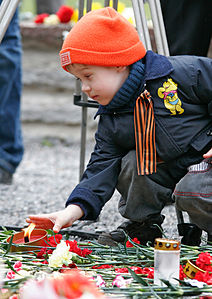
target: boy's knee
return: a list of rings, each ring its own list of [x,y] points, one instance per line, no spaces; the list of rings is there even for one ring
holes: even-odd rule
[[[121,170],[127,171],[125,170],[132,171],[137,171],[136,160],[136,151],[134,150],[129,151],[122,159],[121,168]]]

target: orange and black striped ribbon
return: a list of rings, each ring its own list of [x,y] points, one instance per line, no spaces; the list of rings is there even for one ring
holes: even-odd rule
[[[153,104],[150,93],[146,90],[136,99],[136,105],[134,109],[134,127],[135,131],[136,151],[137,163],[138,175],[148,175],[156,172],[156,155],[155,132],[155,126],[154,115]]]

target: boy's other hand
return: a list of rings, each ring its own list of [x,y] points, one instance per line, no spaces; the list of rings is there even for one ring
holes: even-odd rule
[[[207,153],[202,156],[205,158],[211,158],[212,156],[212,147]]]
[[[71,226],[73,223],[84,215],[84,213],[80,207],[76,205],[70,205],[65,208],[65,209],[55,212],[47,214],[30,215],[26,220],[27,223],[34,223],[36,226],[36,228],[49,229],[53,229],[54,232],[57,233],[63,228]]]

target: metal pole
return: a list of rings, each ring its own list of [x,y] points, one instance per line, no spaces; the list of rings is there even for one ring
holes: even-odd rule
[[[153,25],[154,29],[156,45],[157,45],[157,50],[158,54],[160,54],[164,55],[165,51],[164,52],[163,44],[160,32],[160,27],[157,12],[154,0],[149,0],[149,2],[151,13]]]
[[[81,117],[81,131],[80,158],[79,176],[79,180],[80,180],[83,174],[85,167],[85,161],[86,145],[86,141],[87,121],[87,107],[83,106],[82,108]],[[79,19],[83,16],[84,12],[84,0],[80,0],[79,3]],[[87,2],[86,12],[88,12],[91,10],[92,6],[92,0],[87,0],[86,4]],[[79,80],[77,80],[76,87],[78,94],[81,94],[81,86]],[[82,98],[84,102],[87,102],[88,101],[88,97],[83,92],[82,94]]]
[[[164,52],[164,55],[169,56],[169,50],[166,34],[163,18],[160,2],[159,0],[155,0],[155,5],[157,12],[158,19],[160,28],[160,33],[162,40]]]
[[[80,166],[79,175],[79,179],[81,179],[83,173],[85,168],[85,162],[86,144],[86,140],[87,122],[87,107],[82,107],[82,114],[81,131],[81,140],[80,157]],[[82,94],[83,100],[83,101],[87,102],[87,97],[84,93]]]
[[[143,32],[143,28],[141,18],[139,11],[139,7],[138,2],[137,0],[132,0],[132,4],[135,18],[136,26],[138,34],[141,40],[145,47],[146,49],[147,47],[146,42]]]
[[[118,0],[113,0],[113,7],[116,11],[118,8]]]
[[[79,12],[78,16],[78,20],[83,16],[84,10],[84,0],[79,0],[79,9],[78,7]]]
[[[104,3],[104,7],[108,7],[110,3],[110,0],[105,0]]]
[[[136,0],[132,0],[132,4],[135,17],[137,31],[142,42],[147,50],[151,50],[152,48],[150,39],[149,32],[146,19],[143,1]]]
[[[80,150],[80,159],[79,176],[79,180],[80,180],[84,170],[85,152],[86,135],[85,130],[86,132],[86,120],[87,112],[85,108],[86,107],[82,107],[81,114],[81,131]],[[78,22],[84,13],[84,0],[79,0],[79,6],[78,11],[79,9]],[[78,96],[82,97],[83,96],[81,90],[81,84],[79,80],[76,80],[75,90],[76,90],[75,94]]]
[[[1,18],[0,21],[0,44],[2,40],[7,29],[14,14],[20,1],[21,0],[13,0],[8,3],[10,1],[6,0],[3,0],[3,1],[0,7]]]
[[[138,0],[140,15],[141,20],[143,29],[143,33],[145,37],[146,43],[146,49],[148,50],[152,50],[151,42],[150,37],[149,31],[147,23],[147,21],[145,13],[144,4],[143,0],[141,1]]]
[[[87,0],[87,5],[86,12],[87,12],[91,11],[92,7],[92,0]]]

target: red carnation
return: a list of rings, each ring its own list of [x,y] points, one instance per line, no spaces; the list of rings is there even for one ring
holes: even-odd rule
[[[105,264],[105,265],[98,266],[96,265],[91,267],[94,269],[106,269],[113,268],[113,265],[112,265]]]
[[[180,280],[185,280],[183,279],[187,277],[183,270],[185,266],[186,265],[181,266],[183,265],[180,265],[180,275],[179,276]]]
[[[126,268],[116,268],[115,271],[117,273],[128,273],[128,269]]]
[[[39,14],[35,17],[34,22],[37,23],[41,23],[39,24],[43,23],[45,18],[49,16],[49,14],[45,13],[41,13],[43,14]]]
[[[59,270],[60,273],[67,273],[65,272],[70,271],[70,268],[74,268],[77,269],[77,267],[75,263],[72,263],[67,266],[64,264],[63,263],[62,269]]]
[[[131,268],[131,270],[132,270],[137,274],[147,274],[145,273],[144,273],[142,268],[141,267],[133,266],[129,268]],[[144,269],[146,269],[145,267]]]
[[[53,251],[51,249],[49,250],[48,251],[46,247],[44,247],[40,250],[41,251],[37,253],[37,258],[41,258],[39,259],[46,258],[44,257],[48,255],[46,254],[52,254]]]
[[[129,241],[126,242],[126,247],[134,247],[134,245]],[[135,238],[131,240],[134,241],[132,242],[139,244],[140,244],[140,241],[136,238]]]
[[[196,261],[196,265],[203,270],[208,271],[212,271],[212,265],[211,267],[212,259],[212,255],[211,257],[210,253],[206,252],[201,252],[203,253],[200,253]]]
[[[79,248],[76,240],[71,241],[67,240],[66,241],[66,245],[69,245],[70,249],[68,250],[71,252],[73,252],[77,254],[82,257],[86,257],[86,255],[88,255],[92,253],[92,250],[86,249],[88,248],[83,249],[83,250]]]
[[[60,242],[62,240],[62,236],[61,234],[57,234],[48,238],[48,246],[52,247],[56,247]]]
[[[73,8],[68,6],[62,5],[59,9],[57,13],[56,14],[60,20],[61,23],[66,23],[70,21],[72,16],[74,12]]]
[[[133,266],[129,268],[137,274],[140,274],[148,276],[146,277],[148,278],[152,278],[150,279],[154,278],[154,268],[152,267],[147,268],[147,267],[142,268],[137,266]],[[128,269],[126,268],[116,268],[115,271],[117,273],[128,273]]]
[[[195,274],[195,279],[199,281],[201,281],[207,283],[208,285],[212,285],[212,277],[207,271],[203,273],[199,271]]]

